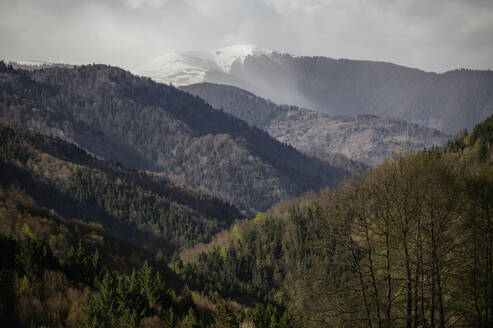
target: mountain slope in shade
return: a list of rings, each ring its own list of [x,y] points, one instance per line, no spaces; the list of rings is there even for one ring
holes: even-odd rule
[[[353,171],[358,169],[358,164],[350,160],[360,162],[370,166],[375,166],[391,156],[394,150],[416,150],[444,144],[449,137],[438,131],[395,119],[384,119],[369,115],[360,115],[355,118],[344,116],[334,116],[327,114],[303,109],[293,106],[280,106],[239,88],[223,85],[207,83],[201,83],[180,88],[200,97],[213,106],[221,109],[245,121],[266,131],[280,141],[287,143],[308,154],[313,154],[336,166],[341,166]]]
[[[267,133],[223,112],[214,109],[198,98],[169,86],[156,83],[147,78],[138,78],[118,68],[101,65],[93,65],[70,68],[51,68],[26,72],[3,65],[0,69],[0,119],[56,136],[75,143],[94,154],[103,158],[121,163],[128,167],[157,172],[164,175],[179,185],[191,187],[230,202],[249,213],[266,209],[276,202],[309,190],[335,184],[345,171],[331,167],[319,160],[309,157],[270,137]]]
[[[356,115],[365,114],[402,119],[440,130],[447,134],[455,134],[464,129],[471,129],[476,124],[493,113],[493,71],[456,70],[439,74],[426,72],[389,63],[351,60],[339,60],[323,57],[296,57],[289,55],[274,54],[268,57],[248,57],[241,66],[235,65],[231,73],[233,84],[278,102],[284,103],[285,95],[290,95],[293,104],[336,115]],[[263,86],[277,86],[268,89]]]
[[[200,75],[192,79],[178,66],[174,69],[172,63],[166,68],[166,75],[160,71],[161,67],[158,63],[147,71],[138,73],[163,82],[172,82],[180,80],[180,85],[201,82],[208,82],[232,85],[249,91],[280,104],[291,104],[335,115],[349,115],[354,116],[364,114],[401,119],[440,130],[447,134],[455,134],[464,129],[471,129],[477,123],[493,113],[493,71],[455,70],[439,74],[382,62],[315,57],[295,56],[273,52],[259,52],[232,63],[229,71],[212,69],[202,66]],[[198,54],[196,58],[210,58]]]

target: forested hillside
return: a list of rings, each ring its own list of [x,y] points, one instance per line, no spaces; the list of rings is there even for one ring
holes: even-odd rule
[[[269,314],[262,307],[254,308],[239,307],[218,297],[210,299],[199,292],[190,290],[186,284],[167,267],[163,257],[130,243],[120,241],[93,224],[86,224],[78,220],[66,220],[53,211],[37,205],[35,201],[16,187],[5,189],[0,186],[0,319],[3,327],[164,327],[168,328],[231,327],[230,322],[242,322],[247,328],[258,318]],[[278,327],[291,327],[286,325]]]
[[[62,140],[19,128],[15,128],[2,123],[0,129],[0,317],[2,325],[16,327],[183,327],[232,327],[242,323],[249,327],[280,312],[276,307],[232,302],[216,293],[204,295],[204,286],[195,286],[190,291],[190,283],[170,270],[167,265],[170,261],[178,269],[178,251],[210,240],[213,235],[230,226],[234,219],[243,218],[238,210],[220,200],[177,187],[162,178],[99,160],[78,147]],[[291,327],[290,317],[285,315],[281,327]]]
[[[218,199],[175,186],[163,178],[124,168],[119,165],[103,162],[88,154],[83,150],[58,138],[53,138],[20,128],[16,128],[0,123],[0,184],[6,189],[14,187],[21,189],[39,204],[51,209],[67,218],[77,218],[96,225],[118,237],[147,247],[155,252],[159,251],[169,258],[176,250],[210,240],[211,236],[232,224],[235,219],[242,218],[242,214],[233,206]]]
[[[213,243],[182,253],[178,266],[192,286],[202,286],[210,294],[218,293],[241,301],[266,303],[278,312],[260,326],[274,325],[289,315],[293,327],[490,327],[493,323],[493,116],[452,142],[443,149],[436,148],[413,154],[400,154],[357,180],[349,180],[334,191],[327,190],[282,203],[265,213],[259,213],[255,219],[235,224],[228,234],[219,236]]]
[[[29,197],[17,188],[4,189],[0,186],[0,316],[3,327],[54,327],[58,326],[73,327],[113,326],[138,327],[141,322],[166,322],[183,318],[191,305],[186,302],[187,292],[178,278],[161,262],[156,262],[152,253],[130,244],[119,241],[96,226],[88,225],[76,220],[65,220],[51,210],[39,206]]]
[[[76,143],[93,154],[135,169],[159,172],[178,184],[191,187],[230,202],[249,213],[266,209],[279,201],[311,189],[317,190],[325,186],[334,185],[345,172],[331,167],[319,160],[303,155],[290,146],[281,143],[272,138],[265,132],[229,115],[214,109],[198,98],[169,86],[156,83],[148,79],[136,77],[118,68],[101,65],[93,65],[70,68],[64,67],[55,67],[30,71],[16,70],[0,62],[0,120],[31,128]]]
[[[256,56],[248,56],[242,63],[238,62],[233,64],[229,73],[219,75],[212,72],[205,76],[205,82],[221,83],[236,86],[278,103],[295,105],[335,115],[353,115],[369,114],[406,120],[437,129],[447,134],[454,135],[465,129],[472,129],[477,123],[493,114],[493,72],[489,70],[480,71],[461,69],[441,73],[427,72],[390,63],[322,57],[294,56],[287,54],[274,53],[270,55]]]
[[[381,163],[385,158],[390,158],[395,150],[418,150],[442,145],[448,140],[448,136],[438,131],[397,119],[380,118],[372,115],[360,115],[356,117],[344,116],[335,116],[328,114],[299,108],[295,106],[278,105],[241,89],[230,86],[207,83],[191,85],[180,88],[200,97],[216,108],[221,109],[245,121],[266,131],[272,136],[281,142],[289,144],[301,151],[326,161],[334,166],[340,166],[354,172],[362,169],[364,165],[375,166]]]

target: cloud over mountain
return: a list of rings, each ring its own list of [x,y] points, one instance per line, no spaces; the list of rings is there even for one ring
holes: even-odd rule
[[[428,70],[441,71],[460,67],[485,69],[493,67],[493,40],[491,36],[493,28],[493,5],[491,1],[481,0],[468,1],[380,0],[363,1],[351,0],[186,0],[182,1],[162,0],[144,0],[64,1],[56,0],[36,1],[32,0],[16,1],[0,2],[0,57],[6,59],[27,59],[78,63],[101,62],[132,68],[147,60],[174,50],[195,49],[203,50],[219,48],[229,44],[252,43],[289,53],[387,61]]]

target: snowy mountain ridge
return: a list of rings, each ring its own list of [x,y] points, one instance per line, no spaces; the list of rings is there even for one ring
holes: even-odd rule
[[[137,75],[147,76],[158,82],[165,83],[169,83],[179,86],[203,82],[208,72],[214,72],[229,73],[233,64],[238,63],[243,64],[246,57],[253,56],[270,55],[273,51],[250,44],[242,44],[222,48],[210,51],[188,51],[172,52],[156,58],[130,71]]]

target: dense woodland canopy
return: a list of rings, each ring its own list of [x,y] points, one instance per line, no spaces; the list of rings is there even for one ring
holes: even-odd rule
[[[216,305],[199,293],[191,291],[167,266],[161,257],[132,244],[123,242],[106,233],[99,227],[74,220],[66,220],[52,211],[39,206],[28,196],[17,188],[6,189],[0,188],[0,317],[3,327],[195,327],[214,326],[221,327],[232,311],[225,301],[217,300]],[[259,311],[236,311],[234,319],[244,321],[258,315]]]

